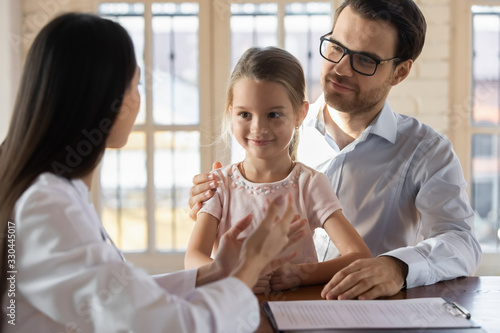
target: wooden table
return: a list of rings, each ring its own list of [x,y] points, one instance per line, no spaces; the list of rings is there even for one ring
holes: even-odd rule
[[[482,326],[480,332],[500,333],[500,276],[493,276],[491,277],[468,277],[458,278],[453,280],[440,282],[433,285],[413,288],[402,291],[395,295],[384,299],[400,299],[430,297],[440,297],[452,299],[466,308],[472,315],[472,319]],[[268,301],[316,300],[321,299],[320,294],[323,286],[308,286],[292,290],[277,292],[273,292],[268,295],[258,295],[259,302]],[[261,309],[261,320],[260,325],[257,331],[262,333],[273,332],[272,327],[268,319]],[[400,332],[434,332],[477,332],[477,330],[421,330],[404,330]],[[366,330],[338,330],[334,332],[366,332]],[[394,333],[400,331],[394,330]]]

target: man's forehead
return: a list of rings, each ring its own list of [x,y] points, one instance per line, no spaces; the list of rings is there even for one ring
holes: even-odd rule
[[[338,41],[348,48],[354,51],[369,52],[378,54],[385,58],[394,56],[397,40],[397,31],[393,24],[387,20],[377,20],[367,19],[358,14],[348,6],[338,16],[333,28],[332,38]]]

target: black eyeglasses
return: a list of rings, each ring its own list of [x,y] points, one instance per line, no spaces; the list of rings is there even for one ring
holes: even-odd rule
[[[381,64],[392,61],[397,61],[402,60],[397,57],[389,59],[380,60],[367,55],[361,52],[351,51],[335,41],[330,40],[331,33],[329,33],[320,37],[320,53],[323,58],[334,63],[339,63],[347,53],[350,57],[350,63],[351,67],[354,71],[363,75],[370,76],[374,75],[379,64]]]

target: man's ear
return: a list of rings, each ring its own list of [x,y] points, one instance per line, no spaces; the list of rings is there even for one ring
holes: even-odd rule
[[[409,59],[398,65],[395,70],[393,76],[391,83],[392,87],[398,84],[404,80],[409,74],[412,67],[413,61],[414,60]]]

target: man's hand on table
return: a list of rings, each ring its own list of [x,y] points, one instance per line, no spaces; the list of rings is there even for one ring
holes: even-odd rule
[[[299,286],[301,281],[300,277],[300,270],[299,266],[290,263],[286,263],[272,273],[272,276],[270,281],[270,285],[272,290],[284,290],[292,288]]]
[[[326,284],[321,293],[322,297],[329,300],[334,299],[344,300],[351,299],[374,299],[384,296],[391,296],[399,292],[405,283],[408,269],[405,263],[396,258],[387,256],[357,260],[335,274],[331,280]]]

